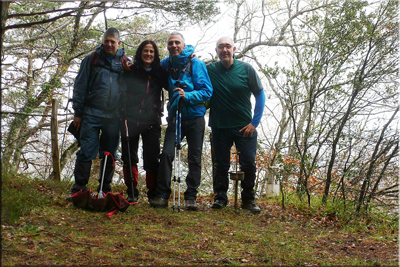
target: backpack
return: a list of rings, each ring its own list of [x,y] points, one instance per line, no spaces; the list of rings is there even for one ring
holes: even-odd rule
[[[94,51],[92,51],[91,58],[91,64],[90,75],[92,74],[93,70],[97,67],[105,68],[108,69],[105,65],[98,63],[98,59],[99,55]],[[128,60],[127,59],[126,55],[125,54],[120,57],[123,68],[124,71],[128,71],[130,70],[127,65]],[[109,70],[113,72],[118,72],[118,71],[111,69]]]
[[[180,75],[179,74],[178,69],[174,69],[171,67],[171,63],[172,62],[168,61],[167,72],[171,75],[174,80],[176,80],[180,79]],[[191,77],[192,75],[192,69],[193,69],[192,65],[192,61],[193,57],[189,56],[186,64],[183,68],[182,72],[184,73],[188,73]],[[205,102],[203,102],[196,105],[194,106],[205,106]],[[168,110],[169,108],[169,103],[168,105]]]
[[[179,78],[179,76],[178,69],[176,69],[172,68],[171,63],[168,59],[168,61],[167,72],[170,73],[173,78],[173,79],[178,80]],[[189,56],[187,60],[186,66],[185,64],[182,71],[188,73],[191,77],[192,75],[192,57]]]

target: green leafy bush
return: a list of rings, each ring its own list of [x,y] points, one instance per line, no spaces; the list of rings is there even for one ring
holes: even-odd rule
[[[36,208],[39,208],[54,201],[55,198],[61,198],[62,191],[66,192],[68,186],[67,183],[51,181],[47,181],[39,179],[34,179],[14,173],[2,173],[1,188],[2,223],[16,223],[20,217],[25,215],[29,212]]]

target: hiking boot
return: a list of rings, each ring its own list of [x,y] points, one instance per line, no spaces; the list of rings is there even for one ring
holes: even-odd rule
[[[185,200],[185,209],[188,210],[196,211],[197,209],[197,207],[196,200]]]
[[[128,196],[128,198],[126,199],[129,203],[138,202],[138,197],[134,196],[136,197]]]
[[[241,207],[241,208],[249,211],[253,213],[254,214],[259,214],[261,210],[255,203],[255,201],[250,201],[248,202],[242,202]]]
[[[150,204],[152,207],[159,208],[164,208],[168,207],[168,199],[162,198],[155,198],[151,200]]]
[[[223,201],[216,199],[218,200],[215,200],[212,206],[211,207],[211,208],[216,209],[221,209],[226,206],[226,202],[225,204]]]

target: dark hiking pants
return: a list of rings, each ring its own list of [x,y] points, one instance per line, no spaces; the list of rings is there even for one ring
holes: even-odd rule
[[[245,174],[244,180],[241,183],[242,192],[241,193],[241,198],[243,202],[253,201],[255,197],[254,188],[256,167],[255,160],[257,145],[257,130],[254,131],[252,137],[243,137],[243,132],[238,132],[242,127],[237,128],[230,128],[226,129],[218,128],[212,128],[212,139],[214,151],[215,163],[215,173],[213,181],[213,185],[216,192],[215,200],[219,200],[225,203],[228,201],[227,194],[229,186],[229,177],[228,172],[230,168],[231,147],[234,143],[239,153],[239,162],[241,169]]]
[[[201,159],[205,125],[204,116],[203,116],[181,121],[181,140],[186,137],[188,148],[188,160],[189,170],[186,179],[187,190],[184,193],[184,200],[195,200],[197,197],[197,190],[201,182]],[[157,180],[158,184],[155,197],[168,199],[171,193],[171,183],[172,167],[175,151],[175,118],[172,119],[168,118],[168,126],[166,131],[163,150],[160,159],[160,165]],[[180,177],[182,182],[184,180]],[[178,160],[178,156],[175,160]]]

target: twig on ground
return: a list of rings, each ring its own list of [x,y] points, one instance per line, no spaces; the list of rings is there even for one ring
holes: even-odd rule
[[[65,239],[67,239],[77,244],[85,245],[88,246],[99,247],[98,245],[89,243],[81,242],[76,241],[69,237],[61,234],[59,232],[59,235],[63,237]],[[53,235],[57,235],[54,233],[49,231],[43,230],[45,232],[49,233]]]

